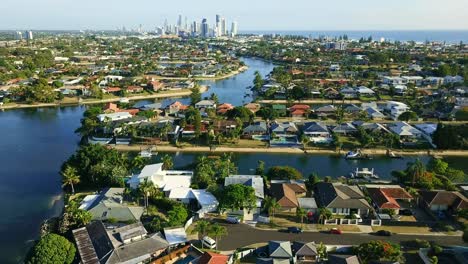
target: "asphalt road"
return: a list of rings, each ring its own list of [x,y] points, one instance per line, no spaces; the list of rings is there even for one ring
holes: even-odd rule
[[[430,241],[434,241],[441,245],[468,245],[462,241],[461,237],[453,236],[410,235],[400,235],[396,234],[389,237],[385,237],[366,234],[362,234],[346,233],[339,235],[315,232],[306,232],[299,234],[292,234],[271,230],[260,230],[244,224],[231,225],[229,224],[221,224],[227,227],[228,231],[228,235],[219,239],[218,246],[218,250],[225,251],[233,250],[242,247],[257,243],[267,242],[271,240],[301,241],[305,242],[309,242],[313,241],[317,243],[345,245],[356,245],[373,240],[384,240],[397,243],[398,242],[419,239]]]

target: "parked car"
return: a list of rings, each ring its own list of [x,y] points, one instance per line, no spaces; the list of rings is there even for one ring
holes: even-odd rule
[[[381,236],[390,236],[393,234],[389,231],[385,230],[379,230],[373,234],[376,234],[374,235]]]
[[[297,227],[288,227],[287,229],[288,233],[294,233],[299,234],[297,233],[302,233],[302,229]]]
[[[336,228],[333,228],[329,230],[330,234],[338,234],[338,235],[342,234],[342,231],[340,229]]]
[[[399,215],[410,216],[414,215],[413,214],[411,210],[409,209],[403,209],[399,211]]]
[[[238,217],[232,216],[228,216],[226,219],[227,222],[233,224],[238,224],[240,223],[240,219]]]
[[[202,244],[206,247],[210,249],[212,249],[216,248],[216,241],[213,239],[207,236],[204,236],[202,240]]]

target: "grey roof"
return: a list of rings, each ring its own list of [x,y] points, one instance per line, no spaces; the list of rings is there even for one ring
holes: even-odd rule
[[[325,133],[329,133],[329,131],[326,125],[320,122],[308,122],[304,124],[303,131],[306,132],[312,133],[313,132]]]
[[[114,229],[113,232],[114,233],[118,235],[118,237],[122,242],[128,239],[135,238],[133,237],[143,236],[147,234],[146,230],[141,222],[139,222],[132,224],[128,225],[118,228]]]
[[[283,259],[265,258],[257,258],[256,263],[257,264],[290,264],[290,260],[288,259]]]
[[[332,129],[334,133],[350,133],[357,132],[357,130],[352,123],[342,123],[344,124],[339,124]]]
[[[224,186],[228,186],[234,184],[240,184],[253,187],[255,191],[255,194],[257,198],[264,198],[264,186],[263,179],[261,176],[257,175],[229,175],[231,176],[225,178],[225,182]]]
[[[349,112],[357,112],[361,111],[361,108],[353,104],[348,104],[350,105],[346,105],[344,108],[344,111]]]
[[[292,248],[295,255],[298,256],[316,256],[317,254],[317,250],[316,246],[314,242],[307,242],[309,243],[303,242],[293,242]]]
[[[328,258],[328,263],[333,264],[360,264],[360,262],[356,255],[329,255]]]
[[[307,209],[318,209],[317,204],[314,198],[297,198],[299,205],[300,208]]]
[[[368,116],[372,117],[373,118],[383,118],[386,116],[377,109],[372,107],[368,107],[363,111],[367,112]]]
[[[273,258],[292,258],[291,243],[288,241],[269,241],[268,246],[269,256]]]
[[[144,105],[141,107],[139,108],[142,110],[153,110],[160,109],[162,108],[162,104],[160,103],[151,103],[153,104],[148,104]]]
[[[314,194],[319,206],[323,207],[334,208],[362,208],[371,209],[371,207],[365,198],[364,194],[360,191],[358,187],[356,186],[345,185],[337,183],[334,184],[330,183],[321,182],[316,184]]]
[[[119,220],[139,220],[142,214],[143,214],[144,208],[139,206],[129,206],[123,203],[123,196],[124,188],[107,188],[102,191],[89,207],[88,210],[93,216],[93,219],[98,220],[102,220],[112,218]]]
[[[319,107],[314,110],[316,112],[335,112],[336,110],[336,108],[332,105],[327,105]]]
[[[85,264],[95,264],[100,263],[104,264],[131,263],[139,263],[149,259],[152,254],[169,246],[168,242],[157,234],[137,241],[124,244],[125,243],[112,243],[113,239],[116,240],[108,232],[101,221],[94,221],[85,227],[73,231],[76,241],[87,241],[87,243],[80,243],[79,250],[81,261]],[[117,236],[122,233],[118,231],[130,230],[141,225],[141,223],[135,225],[131,225],[113,230]]]
[[[273,123],[270,128],[272,132],[279,133],[293,132],[297,132],[298,130],[296,126],[293,122],[285,122],[281,123]]]
[[[160,250],[166,249],[170,245],[167,241],[156,234],[152,236],[135,242],[133,242],[116,248],[107,262],[107,264],[128,263],[139,263],[144,261],[150,259],[151,255]]]
[[[268,132],[268,131],[267,127],[266,122],[261,121],[263,122],[256,122],[250,125],[243,129],[243,132],[246,133],[264,133]]]

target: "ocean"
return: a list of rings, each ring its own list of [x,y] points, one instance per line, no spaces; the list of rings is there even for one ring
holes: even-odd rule
[[[265,34],[288,35],[298,35],[307,37],[318,38],[319,36],[338,37],[346,34],[351,39],[359,39],[362,37],[367,38],[371,35],[374,40],[378,40],[384,38],[389,41],[414,41],[419,42],[432,41],[452,43],[468,42],[468,30],[380,30],[358,31],[345,30],[341,31],[319,31],[321,30],[313,31],[314,30],[306,31],[277,31],[271,30],[273,31],[264,30],[266,31],[256,30],[249,31],[241,31],[240,34]]]

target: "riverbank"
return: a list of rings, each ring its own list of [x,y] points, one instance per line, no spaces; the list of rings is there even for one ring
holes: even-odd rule
[[[167,152],[195,152],[218,153],[234,152],[237,153],[273,153],[296,154],[319,154],[342,155],[347,152],[343,150],[339,153],[333,150],[323,149],[308,149],[305,151],[299,148],[271,148],[263,147],[265,148],[257,147],[256,148],[250,147],[228,147],[218,146],[214,148],[200,146],[188,147],[179,147],[164,145],[166,146],[156,146],[156,151]],[[468,156],[468,151],[462,150],[449,150],[441,151],[433,150],[429,151],[417,150],[393,150],[394,155],[411,156],[420,156],[424,155],[439,156],[459,156],[461,157]],[[112,145],[113,148],[120,151],[140,151],[148,148],[148,145]],[[363,154],[383,156],[387,154],[387,149],[362,149],[361,151]]]
[[[207,81],[214,81],[226,79],[232,77],[245,71],[248,70],[248,66],[243,66],[238,69],[238,70],[230,72],[230,73],[218,76],[210,77],[190,77],[192,78],[184,77],[167,77],[155,75],[148,75],[148,76],[158,80],[188,80]]]
[[[96,100],[92,99],[86,99],[80,102],[79,102],[77,98],[75,102],[71,101],[65,102],[47,103],[29,104],[18,104],[14,103],[6,105],[0,106],[0,109],[10,109],[33,108],[51,107],[62,106],[85,105],[100,104],[112,102],[117,102],[121,100],[121,97],[115,97],[117,98],[99,99]],[[127,96],[126,98],[130,101],[135,101],[148,99],[167,98],[188,96],[192,93],[190,89],[181,89],[183,90],[165,91],[159,93],[144,95]],[[208,91],[209,87],[204,85],[200,87],[200,92],[203,93]]]

